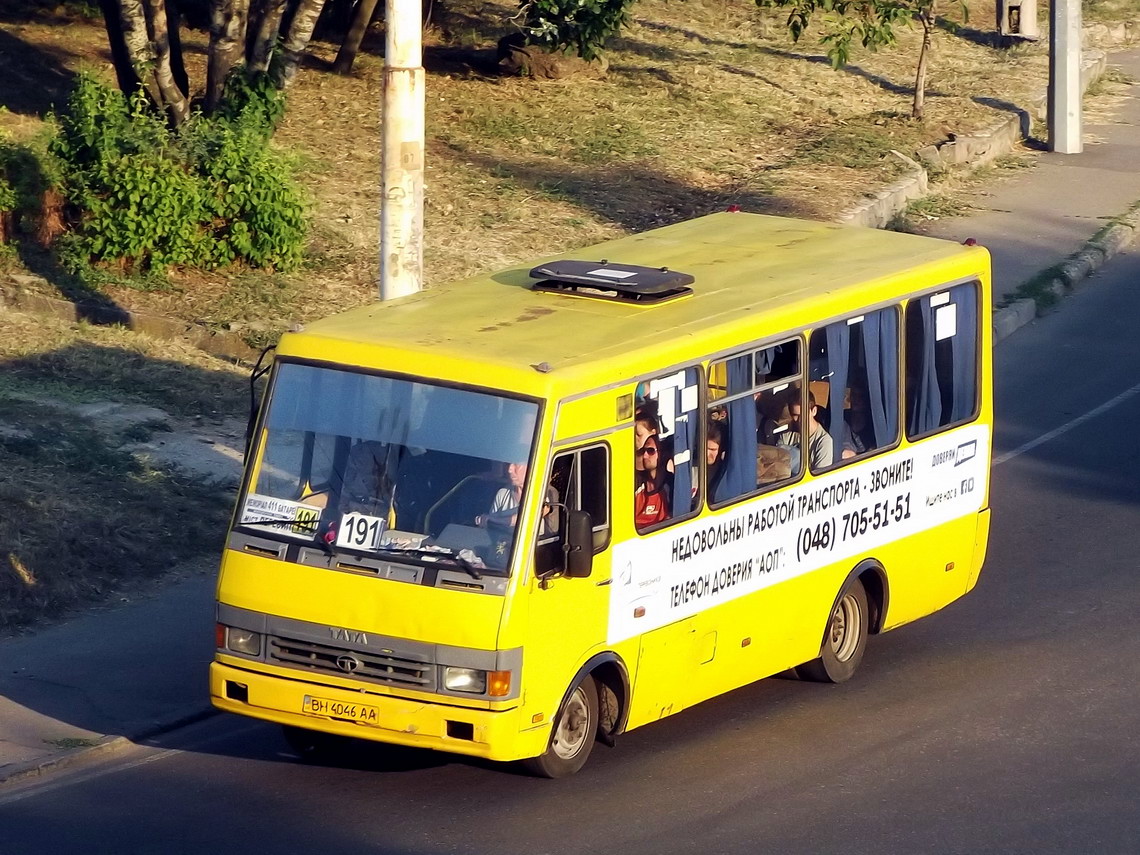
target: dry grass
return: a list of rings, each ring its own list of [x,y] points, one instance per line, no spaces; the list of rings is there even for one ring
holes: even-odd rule
[[[219,551],[230,504],[229,497],[205,485],[146,467],[111,443],[82,420],[36,403],[0,395],[0,532],[0,635],[54,617],[160,575],[190,555]]]
[[[42,403],[45,398],[87,402],[109,399],[158,407],[173,415],[209,421],[243,413],[248,405],[247,373],[175,342],[153,340],[121,328],[95,327],[0,311],[0,636],[111,598],[134,593],[151,580],[164,576],[181,560],[197,554],[217,554],[232,501],[231,492],[141,463],[120,446],[139,437],[127,430],[118,436],[67,409]]]
[[[32,394],[72,400],[111,400],[155,406],[177,416],[200,417],[241,415],[248,409],[248,372],[213,358],[188,345],[154,339],[122,328],[75,324],[13,312],[0,312],[0,394]]]
[[[900,162],[884,155],[891,147],[904,152],[987,126],[1045,83],[1045,44],[1002,51],[988,46],[992,5],[975,6],[967,23],[949,16],[935,38],[924,122],[908,118],[920,32],[904,29],[895,49],[874,53],[856,49],[847,68],[836,73],[827,63],[814,33],[792,44],[778,16],[758,10],[751,0],[641,0],[634,8],[634,23],[609,45],[609,73],[602,78],[543,81],[501,78],[492,69],[494,40],[508,31],[515,4],[496,0],[455,0],[441,9],[426,40],[428,154],[426,180],[425,279],[430,284],[739,204],[743,209],[829,219],[896,175]],[[121,305],[221,326],[253,322],[273,329],[375,299],[378,275],[380,94],[383,61],[375,52],[362,54],[353,76],[328,73],[335,46],[319,43],[290,96],[289,112],[275,143],[299,156],[299,175],[312,197],[311,266],[300,274],[274,277],[256,273],[213,275],[175,271],[166,291],[103,283],[99,290]],[[82,67],[110,75],[101,26],[72,20],[0,23],[0,37],[25,50],[21,74],[48,75],[44,100],[61,101],[68,74]],[[38,109],[19,100],[0,83],[0,103],[10,103],[0,127],[20,136],[35,132]],[[192,79],[200,82],[204,34],[186,37]],[[37,268],[63,291],[58,273],[45,264]]]

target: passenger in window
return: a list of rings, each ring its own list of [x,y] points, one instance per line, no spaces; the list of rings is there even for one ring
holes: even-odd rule
[[[663,440],[660,435],[660,422],[655,401],[649,400],[644,405],[639,407],[635,414],[634,432],[635,438],[635,452],[641,448],[647,437],[653,436],[658,439],[660,456],[665,460],[664,468],[669,475],[673,474],[674,468],[672,456],[672,437]],[[639,456],[635,453],[635,470],[640,470],[642,466]]]
[[[871,422],[866,390],[857,384],[849,389],[850,407],[845,415],[843,442],[841,458],[845,460],[853,458],[875,447],[873,426]]]
[[[636,451],[636,455],[640,460],[641,466],[635,473],[634,513],[636,526],[640,529],[668,519],[671,515],[670,509],[671,505],[665,468],[660,462],[660,447],[656,435],[646,436],[644,444]]]
[[[778,421],[770,416],[769,411],[774,403],[777,407],[781,406],[779,402],[773,398],[773,392],[759,391],[753,394],[756,411],[756,442],[761,445],[773,446],[777,444],[778,430],[779,425]]]
[[[807,424],[808,440],[808,459],[812,470],[818,470],[831,466],[833,462],[833,445],[831,437],[817,419],[818,409],[814,395],[809,391],[809,404]],[[788,410],[791,421],[790,429],[779,436],[778,444],[799,448],[803,431],[801,427],[802,405],[798,390],[788,401]]]
[[[727,450],[724,443],[724,431],[721,423],[710,419],[706,429],[706,454],[707,494],[711,499],[724,471],[724,463]],[[696,493],[696,486],[694,486],[694,496]]]
[[[650,436],[656,436],[659,431],[656,413],[651,411],[646,406],[638,409],[635,415],[634,428],[635,452],[643,447],[646,440]],[[639,470],[643,467],[639,456],[635,454],[635,469]]]

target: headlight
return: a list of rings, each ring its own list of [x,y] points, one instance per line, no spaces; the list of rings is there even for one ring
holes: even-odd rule
[[[261,634],[256,632],[228,626],[227,631],[226,647],[230,650],[235,652],[253,656],[258,656],[260,652]]]
[[[444,670],[444,686],[447,690],[466,693],[481,694],[486,693],[486,672],[483,670],[448,666]]]

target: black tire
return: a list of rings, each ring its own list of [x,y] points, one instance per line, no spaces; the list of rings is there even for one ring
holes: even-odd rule
[[[869,627],[869,610],[866,592],[861,582],[855,578],[844,590],[837,599],[830,615],[818,658],[799,666],[795,670],[801,679],[818,682],[841,683],[851,678],[859,666],[865,651]]]
[[[587,676],[567,696],[555,719],[547,749],[542,755],[524,760],[523,765],[533,775],[548,778],[561,778],[574,774],[584,766],[594,746],[598,729],[599,707],[597,687],[592,677]]]
[[[283,725],[282,732],[285,739],[289,746],[303,761],[314,762],[334,757],[346,748],[347,738],[295,726]]]

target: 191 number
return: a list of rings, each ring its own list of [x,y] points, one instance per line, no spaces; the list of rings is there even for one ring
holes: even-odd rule
[[[349,513],[342,518],[337,537],[337,546],[360,549],[375,550],[379,545],[380,539],[386,527],[386,523],[382,518],[356,513]]]

